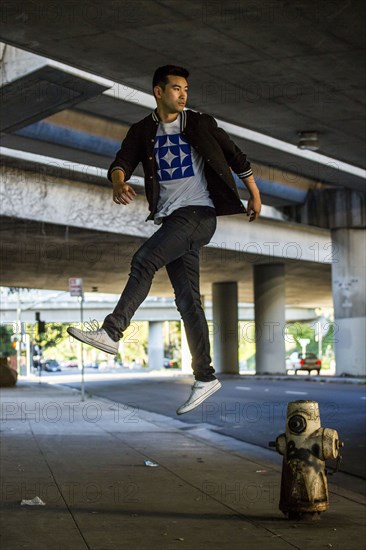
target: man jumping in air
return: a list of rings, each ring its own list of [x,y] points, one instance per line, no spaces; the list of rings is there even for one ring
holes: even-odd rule
[[[101,328],[94,331],[85,331],[70,326],[67,331],[75,338],[96,348],[115,355],[118,351],[118,344],[137,309],[148,295],[155,272],[165,266],[174,290],[176,306],[183,320],[192,359],[192,367],[195,380],[189,399],[176,410],[178,415],[192,410],[221,387],[211,363],[209,336],[207,323],[200,299],[199,272],[200,249],[210,241],[216,229],[216,216],[246,213],[250,221],[256,220],[261,210],[260,195],[246,156],[217,124],[212,116],[184,109],[187,101],[189,72],[181,67],[168,65],[156,69],[153,78],[153,91],[157,107],[151,114],[131,126],[108,172],[108,178],[113,184],[113,202],[125,206],[132,203],[136,194],[128,182],[140,161],[143,166],[145,177],[145,190],[150,212],[148,219],[161,227],[134,253],[127,283],[113,312],[106,317]],[[250,194],[246,210],[240,200],[231,169],[242,179]]]

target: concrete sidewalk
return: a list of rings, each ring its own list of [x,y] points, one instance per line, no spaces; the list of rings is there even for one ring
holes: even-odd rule
[[[2,427],[1,444],[2,512],[1,516],[2,546],[3,550],[116,550],[225,549],[275,549],[296,548],[353,550],[365,547],[365,497],[330,484],[331,509],[321,516],[321,520],[305,523],[288,521],[278,509],[281,457],[233,439],[213,434],[209,426],[190,425],[177,420],[102,399],[89,398],[81,402],[79,392],[66,387],[20,381],[15,388],[1,389]],[[31,499],[37,496],[45,502],[44,506],[20,505],[21,499]],[[147,466],[146,459],[159,466]]]

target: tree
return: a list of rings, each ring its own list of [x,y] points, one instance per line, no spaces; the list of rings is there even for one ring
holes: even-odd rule
[[[0,325],[0,357],[7,357],[12,355],[16,355],[16,350],[12,344],[11,337],[13,336],[13,332],[12,328],[8,327],[9,326]]]
[[[67,337],[66,328],[69,325],[65,325],[58,323],[46,323],[46,329],[44,334],[40,335],[37,339],[37,343],[41,346],[43,351],[44,351],[50,348],[57,347],[59,343]]]
[[[309,339],[310,341],[306,348],[306,351],[317,354],[318,350],[318,345],[315,339],[315,333],[314,324],[311,325],[307,323],[296,322],[294,323],[287,324],[286,329],[286,339],[288,343],[292,339],[297,349],[301,350],[302,346],[301,347],[300,339]]]

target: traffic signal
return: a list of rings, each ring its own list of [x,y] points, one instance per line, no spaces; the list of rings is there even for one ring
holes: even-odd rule
[[[43,336],[46,331],[46,327],[45,329],[46,324],[45,321],[39,320],[38,323],[38,334]]]
[[[13,335],[12,337],[11,335],[11,346],[14,348],[12,349],[18,350],[19,346],[19,340],[17,336]]]
[[[40,319],[40,312],[35,312],[35,316],[37,323],[38,333],[38,337],[43,336],[46,331],[46,323]]]

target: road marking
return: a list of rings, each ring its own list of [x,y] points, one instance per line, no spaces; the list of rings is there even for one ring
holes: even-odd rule
[[[263,390],[266,392],[268,392],[270,390],[267,388]]]
[[[308,393],[309,392],[293,391],[285,391],[286,394],[301,395],[307,395]]]
[[[366,396],[362,396],[361,399],[365,400],[366,398]]]
[[[253,389],[250,387],[239,386],[235,387],[235,389],[240,390],[248,390],[246,391]]]

